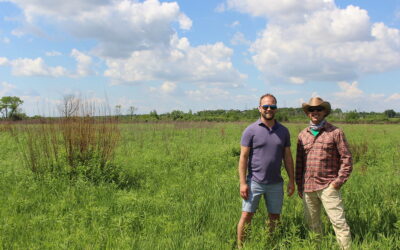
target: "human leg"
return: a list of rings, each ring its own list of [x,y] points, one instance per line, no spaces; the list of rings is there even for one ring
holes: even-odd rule
[[[252,218],[254,215],[254,213],[248,212],[242,212],[242,213],[241,217],[237,226],[237,241],[238,247],[241,247],[246,235],[246,232],[250,225]]]
[[[283,189],[283,181],[282,183],[268,184],[265,185],[265,193],[264,197],[266,205],[269,215],[268,214],[269,220],[269,226],[270,232],[273,232],[275,229],[280,220],[280,216],[282,208],[283,202],[283,198],[284,194]]]
[[[345,216],[344,208],[340,192],[331,186],[329,186],[323,190],[321,196],[321,200],[327,214],[333,226],[336,236],[337,240],[339,244],[342,249],[350,249],[351,241],[351,236],[350,229],[346,221]]]
[[[305,220],[311,231],[313,231],[317,233],[322,234],[322,225],[320,216],[321,206],[321,202],[318,196],[318,192],[320,192],[321,191],[317,191],[315,192],[308,192],[303,194],[303,201]]]
[[[259,184],[253,181],[248,181],[249,188],[249,192],[248,199],[242,201],[242,212],[241,217],[237,226],[237,241],[238,247],[241,247],[244,240],[245,240],[246,232],[249,227],[251,223],[252,218],[258,207],[259,201],[263,193],[262,187],[261,189],[259,185]]]

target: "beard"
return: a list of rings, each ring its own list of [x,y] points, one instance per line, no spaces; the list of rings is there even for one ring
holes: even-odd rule
[[[268,113],[270,114],[263,112],[261,114],[264,119],[269,120],[273,120],[274,119],[274,115],[276,114],[272,113]]]

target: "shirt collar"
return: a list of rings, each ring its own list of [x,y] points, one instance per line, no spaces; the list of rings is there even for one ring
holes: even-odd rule
[[[320,131],[328,131],[333,127],[331,123],[330,125],[330,123],[326,121],[322,128],[321,127]],[[311,130],[309,126],[307,128],[307,132],[308,130],[311,134]]]
[[[275,119],[275,123],[274,125],[271,129],[267,126],[261,121],[261,118],[259,118],[257,122],[259,124],[257,125],[263,126],[269,130],[271,131],[275,131],[280,125],[280,123],[276,120]]]

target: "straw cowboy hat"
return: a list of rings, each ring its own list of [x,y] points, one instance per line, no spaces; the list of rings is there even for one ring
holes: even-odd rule
[[[330,103],[323,100],[322,98],[318,97],[314,97],[310,99],[308,103],[303,103],[302,106],[303,110],[307,115],[308,113],[308,108],[311,107],[319,106],[323,107],[326,111],[326,116],[328,116],[329,115],[331,111],[331,107]]]

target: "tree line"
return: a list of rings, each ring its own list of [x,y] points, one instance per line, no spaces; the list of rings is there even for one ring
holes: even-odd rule
[[[236,121],[252,121],[258,119],[259,113],[257,108],[245,110],[230,109],[230,110],[219,109],[215,110],[206,110],[195,112],[189,111],[187,112],[176,110],[166,113],[159,114],[155,109],[147,114],[136,114],[137,107],[131,106],[124,113],[121,105],[116,105],[112,115],[118,117],[121,122],[145,122],[168,121],[208,121],[213,122]],[[392,109],[385,110],[384,112],[360,112],[356,110],[343,112],[340,108],[332,110],[328,120],[335,121],[353,123],[395,123],[400,122],[400,114]],[[20,107],[24,101],[15,96],[3,96],[0,100],[0,111],[3,120],[13,120],[36,119],[41,117],[37,115],[29,117],[24,113]],[[64,97],[58,108],[61,117],[79,116],[81,113],[78,108],[82,102],[81,98],[69,95]],[[276,120],[284,122],[307,122],[307,118],[301,108],[288,108],[284,107],[279,109],[279,111],[276,115]]]
[[[130,121],[128,120],[149,122],[154,121],[208,121],[212,122],[214,121],[218,122],[231,121],[253,121],[259,118],[260,114],[257,108],[246,110],[235,110],[237,109],[225,110],[221,109],[215,110],[207,110],[195,112],[190,111],[186,112],[178,110],[162,114],[158,114],[156,110],[151,111],[149,114],[138,114],[136,115],[128,114],[120,116],[121,120]],[[334,121],[352,123],[395,123],[400,122],[400,113],[396,113],[393,109],[387,110],[383,112],[359,112],[355,110],[344,112],[340,108],[332,110],[329,116],[329,121]],[[275,117],[278,121],[285,122],[307,122],[308,120],[302,108],[280,108]]]

